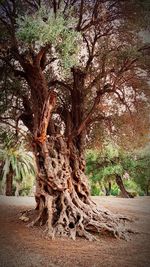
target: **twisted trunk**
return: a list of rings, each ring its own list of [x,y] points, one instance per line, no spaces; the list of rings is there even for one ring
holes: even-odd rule
[[[71,111],[67,110],[68,115],[63,119],[66,127],[64,136],[57,135],[55,129],[55,124],[52,118],[52,112],[56,104],[56,94],[48,89],[42,72],[39,68],[31,67],[25,71],[28,73],[27,81],[31,89],[32,111],[33,111],[32,122],[33,126],[29,128],[33,136],[33,148],[36,159],[37,167],[38,171],[36,183],[36,197],[38,216],[30,225],[45,225],[48,235],[53,238],[56,236],[68,236],[74,239],[78,236],[82,236],[90,240],[95,238],[90,232],[102,233],[107,232],[115,236],[124,237],[124,229],[120,227],[120,218],[103,209],[98,210],[96,206],[92,201],[90,197],[87,179],[84,173],[85,169],[84,150],[85,132],[82,126],[82,133],[78,133],[84,115],[83,104],[83,97],[84,75],[73,69],[74,81],[74,86],[71,95],[72,107]]]
[[[40,224],[46,226],[46,230],[49,236],[53,238],[56,236],[59,237],[70,237],[75,240],[77,235],[92,240],[96,238],[90,233],[109,233],[115,236],[125,238],[124,229],[120,227],[120,222],[121,216],[116,216],[109,212],[103,209],[98,210],[96,206],[93,202],[90,197],[87,179],[84,173],[85,167],[85,163],[83,155],[73,143],[69,148],[64,138],[63,137],[55,138],[49,137],[49,139],[42,144],[41,143],[35,144],[35,152],[38,169],[36,199],[37,203],[38,215],[36,219],[31,224],[31,226]]]

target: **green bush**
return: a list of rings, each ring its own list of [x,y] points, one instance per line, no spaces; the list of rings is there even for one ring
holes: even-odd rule
[[[100,189],[96,184],[92,184],[91,187],[91,195],[94,196],[99,196],[100,194]]]
[[[25,187],[20,190],[19,191],[19,195],[22,196],[28,196],[30,194],[31,190],[31,186],[26,186],[28,187]]]
[[[133,196],[136,196],[142,194],[142,191],[140,187],[136,184],[134,180],[130,179],[126,180],[124,180],[124,183],[127,190],[128,191],[133,194],[135,195]]]
[[[110,195],[117,196],[120,194],[120,190],[116,184],[114,184],[114,186],[113,184],[110,192]]]

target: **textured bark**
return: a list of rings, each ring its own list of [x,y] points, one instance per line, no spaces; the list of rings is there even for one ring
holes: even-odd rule
[[[133,198],[132,194],[130,193],[126,190],[121,177],[122,176],[116,175],[116,182],[118,186],[121,191],[123,197],[128,198]]]
[[[32,123],[33,127],[29,129],[32,133],[33,139],[33,149],[36,160],[38,172],[36,182],[36,192],[35,196],[37,204],[36,209],[39,212],[37,218],[30,223],[31,226],[40,224],[45,225],[48,235],[53,238],[56,236],[66,236],[76,240],[76,236],[81,236],[91,240],[96,238],[90,233],[109,233],[116,237],[126,238],[124,228],[120,221],[123,217],[114,215],[103,209],[98,210],[96,206],[91,200],[86,176],[84,172],[85,168],[84,151],[85,145],[86,125],[88,121],[84,116],[84,110],[83,91],[85,74],[73,68],[73,85],[70,96],[71,104],[71,109],[64,109],[61,114],[65,127],[65,132],[62,137],[55,122],[52,117],[52,113],[56,105],[56,94],[52,91],[48,89],[44,76],[39,65],[25,66],[24,69],[26,73],[27,81],[31,89],[31,97],[32,109],[29,110],[28,114],[33,112]]]
[[[126,219],[123,217],[114,215],[110,212],[103,209],[98,210],[96,206],[91,199],[87,182],[87,179],[84,173],[85,167],[85,163],[83,155],[79,151],[74,144],[68,149],[65,139],[61,137],[57,138],[48,137],[50,139],[43,143],[35,144],[35,152],[38,169],[37,186],[36,197],[38,213],[37,218],[29,225],[45,225],[47,233],[51,238],[60,237],[70,237],[75,240],[77,236],[85,237],[89,240],[94,240],[96,236],[91,233],[99,233],[101,234],[108,233],[116,237],[126,238],[124,227],[120,220]]]

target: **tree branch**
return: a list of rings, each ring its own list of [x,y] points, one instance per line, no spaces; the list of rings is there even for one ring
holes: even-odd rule
[[[77,130],[77,135],[78,135],[85,129],[91,118],[91,117],[95,111],[97,106],[98,106],[98,105],[100,101],[101,96],[107,92],[107,90],[99,90],[97,93],[97,95],[94,101],[93,105],[91,109],[83,121],[82,121]]]
[[[45,102],[43,106],[43,110],[41,115],[40,122],[39,126],[38,131],[35,135],[35,141],[43,144],[46,140],[47,129],[51,115],[52,115],[52,111],[54,108],[56,104],[56,96],[55,92],[51,92],[50,90],[48,97]]]
[[[81,27],[82,20],[83,14],[83,12],[84,0],[81,0],[80,5],[79,18],[78,23],[76,29],[78,31],[80,31]]]
[[[33,63],[34,64],[39,66],[40,68],[41,61],[43,57],[51,46],[52,45],[48,44],[47,45],[41,48],[41,49],[35,57]]]

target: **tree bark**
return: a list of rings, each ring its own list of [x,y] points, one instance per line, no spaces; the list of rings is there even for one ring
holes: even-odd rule
[[[58,237],[70,237],[75,240],[77,236],[86,237],[89,241],[96,238],[90,233],[108,233],[116,237],[118,236],[124,238],[126,237],[124,230],[119,225],[122,217],[116,216],[110,212],[103,209],[98,209],[91,199],[88,186],[87,179],[84,173],[85,169],[85,162],[83,154],[80,154],[79,149],[72,143],[68,149],[66,141],[63,137],[55,138],[49,137],[49,139],[43,143],[36,143],[34,153],[35,153],[38,169],[36,197],[38,213],[37,218],[30,224],[31,226],[36,225],[46,226],[46,231],[51,238]]]
[[[150,187],[150,180],[149,180],[146,186],[146,196],[149,196],[150,195],[149,191]]]
[[[109,181],[108,186],[109,187],[105,186],[106,196],[109,196],[110,195],[111,187],[111,181],[110,183]]]
[[[116,175],[116,182],[118,186],[121,191],[123,197],[126,198],[133,198],[132,194],[130,193],[126,190],[121,177],[120,175]]]
[[[6,193],[5,191],[6,196],[12,196],[13,194],[12,190],[13,188],[13,171],[10,165],[10,170],[6,177]]]
[[[96,206],[91,199],[88,186],[87,179],[84,172],[85,168],[84,151],[85,131],[78,133],[78,129],[82,123],[83,115],[83,97],[84,75],[73,68],[74,85],[71,94],[71,110],[67,112],[69,116],[64,119],[65,127],[66,127],[64,136],[61,136],[56,130],[57,127],[52,117],[52,112],[56,104],[56,95],[53,91],[48,91],[47,85],[43,74],[39,68],[34,66],[26,69],[27,77],[27,81],[31,89],[31,93],[33,117],[33,149],[35,156],[37,165],[36,192],[35,196],[37,204],[38,215],[36,219],[30,223],[31,226],[39,224],[45,226],[49,236],[53,238],[56,236],[61,237],[70,237],[75,240],[77,235],[92,240],[96,238],[89,232],[104,233],[109,233],[116,237],[118,236],[124,238],[126,237],[124,229],[120,227],[120,221],[123,216],[115,216],[110,212],[103,209],[98,210]]]

